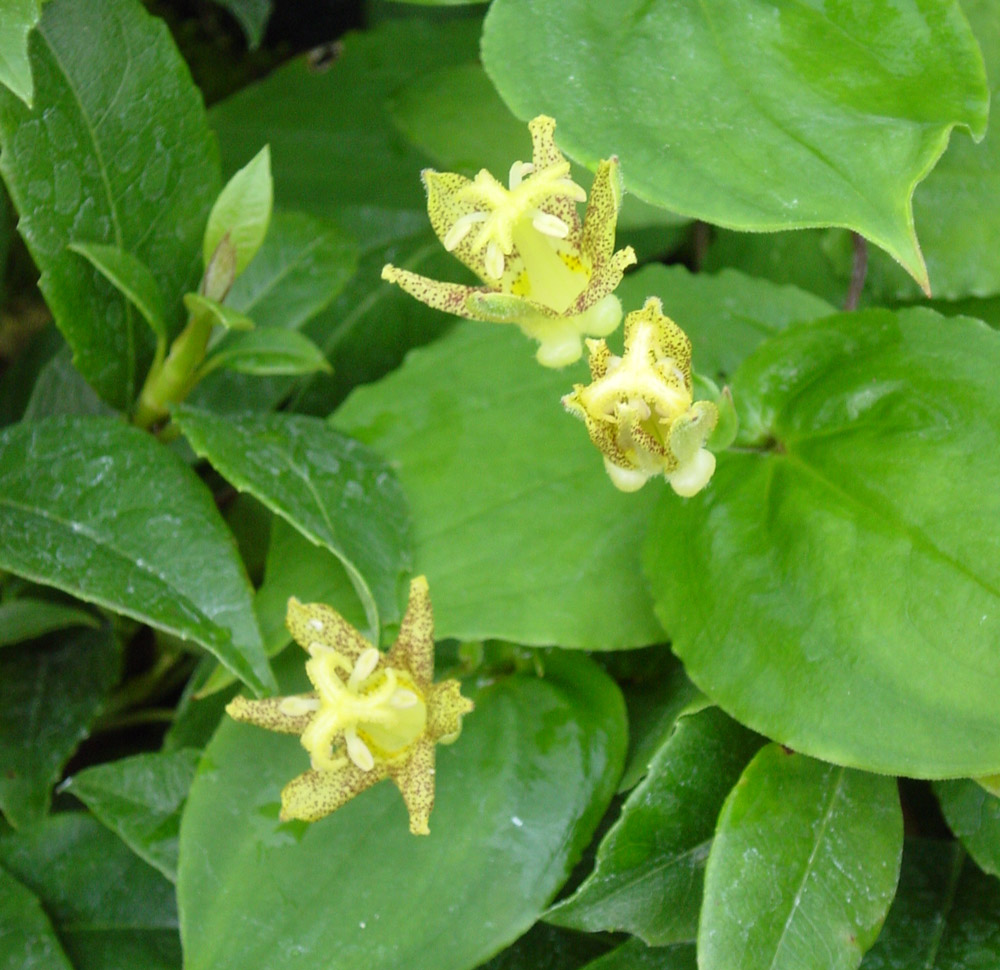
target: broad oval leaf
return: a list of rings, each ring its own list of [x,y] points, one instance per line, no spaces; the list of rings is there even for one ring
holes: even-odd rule
[[[399,595],[410,568],[409,526],[405,496],[390,469],[379,456],[315,418],[288,414],[230,416],[221,417],[189,407],[178,408],[173,416],[197,454],[206,458],[236,488],[248,492],[290,523],[314,543],[325,547],[343,563],[364,605],[373,638],[377,642],[380,625],[400,620]]]
[[[146,434],[111,418],[57,418],[17,425],[0,432],[0,567],[127,615],[203,646],[256,691],[273,684],[252,611],[251,589],[234,542],[204,485],[178,457]]]
[[[759,230],[837,225],[857,230],[891,253],[926,289],[927,275],[913,228],[911,202],[912,190],[944,151],[952,127],[960,123],[982,138],[987,119],[988,95],[981,56],[957,1],[879,0],[860,8],[852,4],[770,4],[755,0],[638,0],[596,8],[587,0],[542,5],[529,0],[495,0],[486,19],[483,40],[484,63],[503,97],[520,118],[545,113],[558,119],[560,145],[588,165],[617,153],[627,186],[641,197],[684,214],[732,228]]]
[[[695,684],[739,721],[799,751],[840,764],[919,777],[993,774],[1000,766],[1000,653],[1000,536],[982,524],[1000,518],[1000,400],[995,391],[1000,358],[1000,335],[978,322],[917,309],[897,312],[871,311],[795,326],[766,342],[741,368],[732,384],[743,427],[736,452],[721,455],[715,477],[706,491],[686,503],[665,495],[649,532],[645,562],[660,617]]]
[[[179,970],[181,953],[173,886],[85,812],[55,814],[24,833],[0,836],[0,863],[41,900],[75,969],[87,970]]]
[[[895,779],[817,762],[772,744],[757,754],[730,795],[720,815],[705,874],[705,892],[698,937],[700,970],[799,970],[820,966],[827,970],[853,970],[877,936],[896,889],[903,840],[902,817]]]
[[[7,0],[0,15],[0,84],[4,85],[28,105],[32,103],[33,87],[31,68],[28,53],[28,36],[37,23],[41,13],[41,0]]]
[[[711,708],[680,719],[672,734],[655,755],[645,780],[629,795],[619,818],[598,847],[594,871],[572,896],[553,907],[544,917],[555,924],[586,931],[628,931],[652,947],[695,940],[702,899],[703,870],[715,828],[715,821],[726,797],[762,741],[716,708]]]
[[[980,868],[995,876],[1000,876],[1000,797],[991,793],[976,781],[969,778],[935,782],[934,788],[946,820],[953,833],[958,837]]]
[[[627,496],[612,487],[582,426],[563,411],[559,398],[587,373],[582,362],[561,372],[537,367],[530,342],[512,327],[464,321],[432,346],[411,353],[401,368],[376,384],[357,389],[332,418],[336,426],[370,444],[391,462],[409,499],[413,520],[416,569],[428,576],[434,596],[436,622],[440,636],[467,638],[506,638],[518,643],[592,649],[617,649],[655,643],[663,638],[639,575],[639,546],[655,496],[653,490]]]
[[[153,342],[130,303],[97,271],[65,247],[74,240],[108,244],[131,253],[148,266],[167,300],[167,324],[180,324],[180,295],[197,284],[203,224],[219,183],[217,148],[207,125],[203,102],[164,24],[150,17],[135,0],[104,0],[99,4],[66,0],[51,0],[29,41],[36,91],[32,110],[8,93],[0,90],[0,168],[20,217],[19,229],[41,274],[40,286],[55,320],[74,352],[74,363],[104,399],[119,409],[131,407]]]
[[[11,970],[73,970],[61,946],[50,921],[37,897],[10,874],[0,868],[0,965]]]
[[[99,627],[100,621],[94,614],[81,608],[57,602],[29,597],[17,598],[0,602],[0,647],[35,638],[54,631],[76,626]]]
[[[50,807],[52,785],[58,780],[65,764],[87,736],[109,693],[121,674],[121,650],[107,623],[100,628],[50,634],[47,638],[25,643],[0,651],[0,683],[3,687],[3,703],[0,707],[0,806],[9,823],[18,828],[38,822]]]
[[[516,674],[470,692],[477,703],[455,745],[438,749],[435,805],[428,838],[410,836],[401,798],[390,783],[377,786],[313,825],[277,822],[281,786],[307,767],[308,760],[297,739],[226,721],[209,744],[183,814],[178,892],[187,970],[235,970],[258,965],[278,970],[316,961],[327,970],[390,970],[470,970],[526,931],[564,880],[610,800],[621,768],[625,744],[624,706],[615,684],[585,656],[552,654],[544,657],[545,678]],[[275,947],[275,940],[294,941],[294,947]]]
[[[633,937],[607,954],[586,964],[581,970],[697,970],[696,947],[690,943],[667,947],[649,947]]]
[[[956,842],[907,840],[904,850],[898,890],[880,936],[861,964],[863,970],[964,970],[1000,966],[1000,882],[976,868]]]
[[[83,802],[98,820],[114,832],[140,857],[172,881],[176,881],[177,851],[181,810],[191,784],[200,752],[189,747],[171,752],[146,753],[93,766],[75,774],[60,787],[60,791],[69,791]]]

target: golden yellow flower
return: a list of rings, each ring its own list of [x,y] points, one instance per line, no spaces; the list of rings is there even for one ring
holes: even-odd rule
[[[312,769],[293,779],[281,792],[281,818],[314,821],[325,816],[382,779],[390,778],[401,792],[410,816],[410,832],[428,835],[428,819],[434,803],[435,744],[453,742],[460,733],[462,716],[473,709],[472,702],[461,696],[457,679],[433,684],[434,651],[432,610],[426,578],[420,576],[411,582],[408,606],[397,639],[389,653],[384,655],[331,608],[321,604],[303,604],[291,598],[286,621],[294,638],[310,655],[305,668],[315,691],[302,695],[256,700],[237,697],[225,709],[232,718],[275,731],[298,734],[311,759]]]
[[[562,367],[582,356],[581,335],[604,336],[614,331],[621,319],[621,305],[613,294],[626,268],[637,260],[631,247],[614,252],[616,221],[623,194],[617,158],[600,162],[582,222],[576,205],[588,200],[586,192],[570,178],[570,165],[554,142],[555,120],[541,115],[528,124],[533,140],[533,162],[514,162],[506,187],[485,169],[472,180],[454,173],[422,172],[427,193],[429,218],[443,245],[482,279],[484,285],[476,287],[440,282],[387,264],[381,276],[396,284],[425,304],[458,316],[490,322],[517,324],[525,334],[539,341],[538,361],[547,366]]]
[[[604,455],[605,467],[614,485],[624,491],[636,491],[651,477],[662,473],[677,494],[690,497],[706,486],[715,469],[715,456],[704,447],[718,421],[718,410],[711,401],[693,402],[690,340],[679,326],[663,314],[659,299],[649,298],[643,308],[626,316],[623,357],[612,356],[604,340],[587,340],[592,384],[575,384],[573,392],[562,399],[567,410],[584,420],[592,441]]]

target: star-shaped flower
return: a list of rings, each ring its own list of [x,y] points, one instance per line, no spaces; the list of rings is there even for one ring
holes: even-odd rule
[[[473,709],[472,702],[461,696],[457,679],[433,684],[434,651],[432,610],[427,581],[422,575],[411,582],[409,601],[396,643],[385,656],[329,606],[289,601],[287,623],[294,638],[310,655],[305,668],[315,690],[303,695],[255,700],[237,697],[225,709],[231,717],[274,731],[297,734],[311,757],[312,769],[293,779],[281,792],[281,818],[314,821],[325,816],[382,779],[389,777],[401,792],[410,816],[410,832],[428,835],[428,820],[434,802],[435,744],[453,742],[460,733],[462,716]]]
[[[611,333],[621,320],[621,304],[613,294],[626,268],[637,260],[631,247],[614,252],[616,220],[623,194],[617,158],[600,162],[582,222],[576,205],[587,200],[587,193],[570,178],[570,165],[554,143],[555,120],[541,115],[528,124],[533,140],[533,162],[514,162],[506,187],[485,169],[472,180],[457,174],[425,170],[422,174],[427,193],[429,218],[443,245],[482,279],[484,285],[476,287],[440,282],[387,264],[381,275],[426,304],[457,316],[491,322],[517,324],[525,334],[539,341],[538,361],[547,366],[560,367],[577,360],[582,353],[581,334],[601,336]]]
[[[718,421],[718,410],[711,401],[693,402],[690,340],[679,326],[663,314],[659,299],[649,298],[642,309],[628,314],[625,324],[623,357],[612,355],[604,340],[587,340],[592,383],[574,385],[574,391],[561,399],[567,410],[584,420],[592,441],[604,455],[605,467],[615,486],[624,491],[636,491],[651,477],[662,473],[678,495],[693,496],[707,484],[715,469],[715,456],[704,447]]]

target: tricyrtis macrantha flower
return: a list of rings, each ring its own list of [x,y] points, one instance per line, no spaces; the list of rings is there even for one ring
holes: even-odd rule
[[[476,287],[436,281],[387,264],[381,276],[430,306],[458,316],[490,322],[517,324],[524,333],[540,342],[537,358],[545,366],[560,367],[577,360],[582,352],[581,335],[604,336],[614,331],[621,319],[621,305],[613,294],[626,268],[637,260],[631,247],[614,252],[615,227],[623,193],[617,159],[600,162],[582,222],[576,204],[587,200],[587,193],[570,179],[570,165],[554,143],[555,120],[541,115],[528,124],[533,140],[533,162],[512,164],[507,188],[485,169],[472,180],[453,173],[423,172],[431,224],[444,246],[481,278],[485,285]]]
[[[584,420],[592,440],[604,455],[605,466],[614,484],[623,491],[636,491],[651,477],[662,473],[678,495],[693,496],[707,484],[715,469],[715,457],[704,446],[719,420],[716,406],[708,401],[692,402],[691,343],[684,331],[662,313],[661,302],[650,297],[642,309],[626,316],[623,357],[612,355],[604,340],[587,340],[592,384],[574,386],[573,392],[562,399],[566,409]]]
[[[303,604],[293,598],[289,601],[287,624],[296,641],[310,653],[305,669],[315,690],[303,695],[256,700],[237,697],[226,708],[231,717],[271,730],[301,735],[301,744],[310,753],[312,768],[287,784],[281,794],[281,819],[318,820],[379,781],[390,777],[402,794],[410,816],[410,830],[415,834],[429,834],[428,821],[434,800],[435,744],[453,742],[460,733],[462,716],[473,709],[472,702],[461,696],[457,679],[433,684],[434,648],[432,611],[426,579],[420,576],[411,582],[409,602],[396,643],[388,654],[382,654],[332,608],[321,604]]]

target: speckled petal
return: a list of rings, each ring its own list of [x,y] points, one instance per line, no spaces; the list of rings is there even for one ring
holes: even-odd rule
[[[418,742],[404,761],[389,767],[389,773],[401,793],[409,814],[411,833],[417,835],[429,835],[428,820],[434,805],[435,793],[435,747],[432,741],[423,739]]]
[[[637,262],[636,254],[630,245],[614,254],[609,260],[594,268],[587,287],[579,296],[572,307],[567,311],[568,315],[580,315],[616,289],[621,282],[626,269]]]
[[[388,770],[385,765],[377,763],[372,770],[366,772],[349,762],[345,767],[330,771],[310,770],[296,777],[283,788],[281,795],[281,821],[296,819],[310,822],[318,820],[333,812],[351,799],[387,776]]]
[[[293,637],[307,651],[312,643],[318,643],[334,649],[353,663],[364,650],[370,649],[372,645],[334,609],[324,604],[304,604],[293,597],[289,599],[286,624]]]
[[[546,116],[538,116],[530,122],[528,126],[532,137],[533,147],[533,162],[535,173],[557,165],[565,165],[567,160],[556,145],[554,135],[556,123],[553,118]],[[567,224],[569,232],[566,238],[574,250],[578,249],[581,238],[582,226],[575,202],[569,198],[556,196],[546,201],[539,209],[544,212],[557,217]]]
[[[262,699],[248,699],[238,695],[226,707],[226,713],[235,720],[252,724],[265,729],[281,733],[300,734],[307,728],[314,715],[310,712],[291,716],[281,710],[281,705],[290,698],[278,697]],[[315,694],[295,695],[299,698],[315,698]]]
[[[470,184],[470,180],[456,173],[440,172],[428,169],[421,172],[427,194],[428,215],[433,229],[443,245],[451,229],[459,219],[478,211],[475,202],[458,197],[461,190]],[[485,247],[476,249],[474,244],[478,232],[474,229],[449,251],[482,279],[487,279],[485,260],[486,252]]]
[[[432,741],[455,736],[461,731],[461,718],[473,710],[475,706],[471,700],[462,696],[460,692],[461,686],[459,680],[449,679],[434,685],[428,693],[427,707],[428,711],[427,736]]]
[[[410,672],[417,684],[423,688],[429,686],[433,678],[434,662],[433,614],[426,577],[418,576],[411,581],[408,604],[397,639],[386,661],[389,666],[402,666]]]
[[[611,259],[614,249],[617,216],[621,205],[623,192],[620,171],[616,158],[599,163],[591,189],[585,214],[581,248],[589,259],[595,271]]]
[[[407,293],[428,306],[446,313],[469,319],[480,319],[469,305],[471,298],[492,293],[492,289],[438,281],[409,271],[400,269],[390,264],[382,269],[382,279],[397,285]]]

